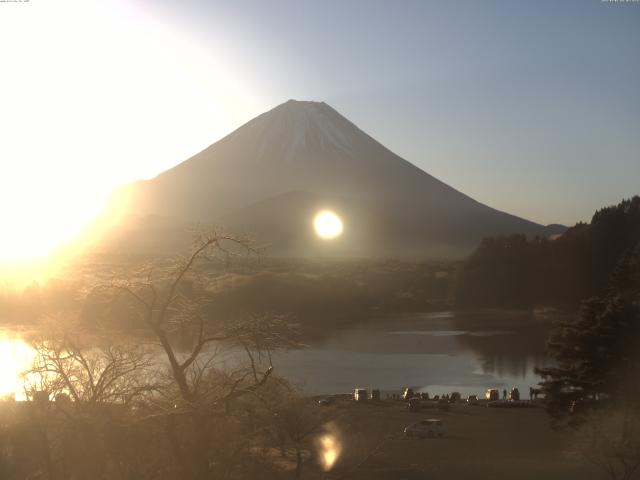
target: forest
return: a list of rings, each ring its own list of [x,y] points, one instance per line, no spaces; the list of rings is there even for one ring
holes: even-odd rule
[[[456,303],[461,306],[504,306],[530,308],[537,305],[554,306],[575,310],[583,299],[602,293],[609,283],[610,277],[619,261],[640,244],[640,197],[635,196],[616,205],[603,208],[595,212],[590,223],[578,223],[556,238],[528,238],[523,235],[512,235],[486,238],[461,267],[455,291]]]

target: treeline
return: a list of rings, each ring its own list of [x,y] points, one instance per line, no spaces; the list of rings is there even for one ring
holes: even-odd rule
[[[388,265],[381,268],[369,268],[341,270],[336,267],[328,271],[316,272],[265,271],[250,273],[230,273],[219,275],[203,275],[200,285],[193,285],[188,281],[184,282],[181,293],[190,298],[206,298],[205,313],[208,323],[233,322],[241,318],[266,312],[285,316],[299,326],[301,335],[306,339],[321,337],[370,318],[374,315],[387,312],[421,311],[443,307],[449,300],[452,271],[439,270],[444,266],[412,267],[397,264],[394,269]],[[91,295],[84,301],[81,317],[87,322],[123,332],[136,329],[136,320],[130,310],[130,299],[124,298],[106,303],[96,295]]]
[[[44,287],[36,282],[20,289],[5,287],[0,287],[0,324],[31,324],[36,322],[44,315],[51,312],[70,309],[78,301],[79,291],[82,287],[78,281],[67,281],[52,279]]]
[[[302,328],[304,334],[312,335],[331,331],[366,319],[377,312],[419,311],[443,305],[448,300],[450,280],[449,272],[436,270],[431,267],[412,267],[396,265],[395,268],[371,269],[365,267],[362,271],[312,273],[264,272],[253,275],[231,275],[217,279],[215,287],[209,290],[212,296],[209,313],[212,318],[232,318],[239,315],[268,311],[291,316]]]
[[[184,296],[208,298],[206,316],[212,321],[237,319],[247,315],[269,312],[288,316],[302,327],[304,335],[311,336],[360,321],[380,312],[420,311],[441,307],[450,301],[454,264],[447,262],[413,263],[393,261],[339,261],[318,263],[287,260],[268,259],[260,264],[237,263],[228,267],[208,264],[198,267],[198,286],[188,279],[180,285]],[[82,274],[70,271],[66,273],[66,280],[52,281],[44,285],[33,284],[21,291],[8,291],[0,295],[0,323],[33,324],[41,318],[54,312],[81,309],[81,317],[92,323],[98,322],[105,327],[127,331],[137,326],[129,308],[130,300],[122,298],[104,307],[91,289],[91,285],[108,282],[110,278],[127,278],[140,281],[139,273],[148,271],[134,264],[118,269],[92,265],[84,267]],[[149,267],[159,271],[167,267],[152,261]]]
[[[456,302],[461,305],[530,307],[536,305],[554,305],[575,308],[583,299],[602,293],[608,283],[614,269],[623,256],[640,244],[640,196],[635,196],[616,205],[597,210],[589,224],[579,223],[555,239],[539,238],[528,239],[523,235],[516,235],[486,238],[459,271],[456,289]]]

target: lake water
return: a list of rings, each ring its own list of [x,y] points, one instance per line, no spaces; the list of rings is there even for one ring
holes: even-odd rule
[[[10,329],[0,329],[0,398],[6,395],[15,396],[19,398],[23,398],[23,380],[22,373],[31,367],[35,354],[31,347],[24,341],[20,332]]]
[[[305,348],[276,354],[273,358],[276,373],[290,380],[308,394],[321,394],[351,392],[355,388],[379,388],[384,394],[399,392],[403,386],[410,386],[433,395],[457,391],[465,395],[473,394],[482,395],[487,388],[508,389],[518,387],[523,398],[528,398],[529,386],[535,386],[539,380],[533,368],[548,365],[545,346],[551,320],[530,313],[495,311],[447,312],[381,316],[370,321],[335,333],[325,339],[312,342]],[[31,365],[35,354],[17,331],[0,329],[0,395],[15,392],[21,397],[21,373]]]
[[[434,394],[442,394],[457,391],[465,395],[472,394],[483,395],[486,388],[508,389],[518,387],[522,396],[528,399],[529,387],[537,384],[540,379],[534,372],[534,368],[549,365],[544,346],[550,324],[549,319],[522,312],[485,311],[481,312],[438,312],[389,316],[380,318],[336,334],[325,340],[314,342],[305,349],[278,354],[273,361],[277,373],[291,380],[309,394],[349,392],[357,387],[381,389],[385,393],[399,392],[404,385]]]

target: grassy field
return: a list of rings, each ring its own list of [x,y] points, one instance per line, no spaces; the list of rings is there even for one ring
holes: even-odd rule
[[[489,479],[512,478],[520,480],[557,479],[594,479],[605,478],[577,453],[572,451],[572,438],[570,432],[558,432],[551,429],[547,415],[543,408],[511,409],[499,409],[455,404],[447,413],[435,410],[408,411],[401,402],[384,401],[379,403],[361,404],[344,400],[331,408],[335,409],[335,423],[343,447],[342,454],[330,472],[318,473],[316,478],[335,479],[404,480],[447,479]],[[446,431],[444,438],[425,439],[407,438],[402,434],[405,426],[426,418],[439,418],[445,423]]]

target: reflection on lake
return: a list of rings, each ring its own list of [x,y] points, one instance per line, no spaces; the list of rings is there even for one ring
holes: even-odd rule
[[[443,312],[388,316],[342,332],[326,340],[312,343],[309,348],[278,354],[274,361],[278,373],[300,385],[309,394],[321,393],[348,392],[355,387],[378,388],[384,391],[399,391],[402,386],[413,386],[434,395],[458,391],[464,394],[483,394],[486,388],[509,388],[517,386],[526,399],[530,386],[536,385],[539,380],[533,369],[548,364],[545,349],[545,343],[549,329],[549,321],[527,313],[489,311],[460,313]]]
[[[336,333],[327,339],[311,343],[307,348],[278,353],[273,358],[277,373],[298,385],[308,394],[348,392],[356,387],[377,388],[387,392],[399,392],[402,386],[411,386],[434,395],[460,391],[463,395],[474,394],[482,395],[486,388],[508,389],[517,386],[526,399],[530,386],[535,386],[539,380],[533,368],[548,365],[545,348],[550,322],[529,313],[488,311],[484,312],[443,312],[386,316]],[[35,355],[30,346],[14,330],[0,330],[0,396],[13,393],[19,398],[24,398],[21,374],[31,367]],[[231,351],[227,361],[236,357]]]

